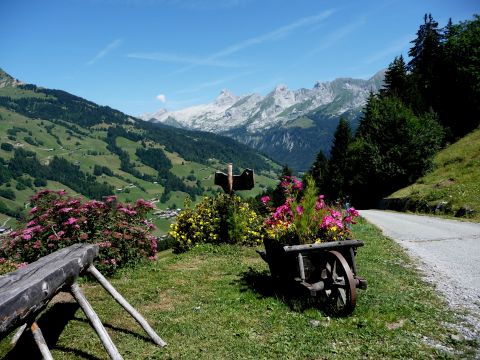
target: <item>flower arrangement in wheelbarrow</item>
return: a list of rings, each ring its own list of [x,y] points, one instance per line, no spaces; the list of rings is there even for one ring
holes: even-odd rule
[[[268,264],[273,277],[283,282],[293,280],[304,286],[312,297],[318,299],[326,311],[333,314],[349,314],[354,310],[356,303],[356,288],[367,288],[367,282],[358,276],[355,261],[356,248],[362,246],[364,242],[357,240],[350,240],[351,228],[359,214],[355,209],[351,207],[344,209],[327,205],[323,195],[317,195],[314,181],[307,178],[305,188],[303,183],[295,177],[284,177],[280,185],[284,192],[286,201],[278,207],[272,207],[270,216],[264,221],[267,235],[264,239],[265,251],[257,251]],[[271,200],[267,197],[262,197],[262,202],[268,207]]]
[[[351,234],[350,229],[352,224],[355,224],[355,218],[359,216],[358,211],[351,207],[344,209],[327,205],[325,201],[324,195],[317,195],[314,181],[310,178],[306,179],[305,184],[294,176],[284,176],[280,184],[286,198],[285,203],[277,207],[271,207],[270,197],[266,196],[261,198],[262,203],[272,211],[265,223],[266,230],[268,237],[281,243],[290,245],[347,240]]]

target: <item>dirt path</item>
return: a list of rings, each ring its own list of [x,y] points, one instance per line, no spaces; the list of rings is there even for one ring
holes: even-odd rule
[[[420,260],[420,267],[428,281],[434,284],[457,314],[464,314],[463,319],[473,326],[472,330],[465,327],[462,331],[466,337],[480,339],[480,223],[463,222],[432,217],[390,212],[375,210],[363,210],[359,213],[371,223],[380,228],[386,236],[390,237],[406,248],[411,255]]]

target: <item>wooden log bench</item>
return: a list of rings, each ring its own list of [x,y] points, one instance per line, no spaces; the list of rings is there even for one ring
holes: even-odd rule
[[[11,342],[14,344],[25,330],[29,328],[42,355],[46,359],[53,359],[35,319],[53,297],[60,291],[67,291],[71,293],[84,312],[93,327],[99,336],[109,355],[113,359],[123,359],[102,324],[99,318],[85,297],[76,281],[81,274],[87,272],[94,276],[104,288],[142,327],[156,344],[162,347],[166,344],[156,333],[147,322],[114,288],[92,264],[94,259],[98,254],[98,245],[76,244],[48,255],[16,271],[0,276],[0,339],[21,325]]]

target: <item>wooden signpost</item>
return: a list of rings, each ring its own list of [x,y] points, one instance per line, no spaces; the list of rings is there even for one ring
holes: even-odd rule
[[[225,193],[230,194],[237,190],[251,190],[254,186],[254,171],[251,169],[245,169],[241,175],[233,175],[233,164],[229,163],[227,166],[227,174],[220,172],[215,172],[215,185],[221,186]]]

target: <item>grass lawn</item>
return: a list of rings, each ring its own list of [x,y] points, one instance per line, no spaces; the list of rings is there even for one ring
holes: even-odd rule
[[[355,237],[366,242],[357,255],[359,273],[370,282],[367,290],[359,290],[356,311],[348,317],[332,318],[322,313],[306,297],[294,296],[274,285],[269,276],[268,268],[252,248],[229,246],[214,247],[203,246],[181,255],[163,252],[158,261],[122,271],[112,281],[113,285],[144,315],[168,344],[166,348],[158,348],[147,339],[146,335],[96,283],[85,282],[82,287],[125,359],[349,359],[367,358],[380,359],[390,358],[413,359],[473,357],[475,344],[464,341],[454,341],[450,335],[455,334],[450,325],[456,319],[431,287],[423,282],[403,250],[372,226],[362,222],[354,227]],[[107,355],[82,312],[64,296],[64,301],[49,306],[39,323],[50,345],[54,359],[105,359]],[[0,354],[8,352],[8,338],[0,342]]]

